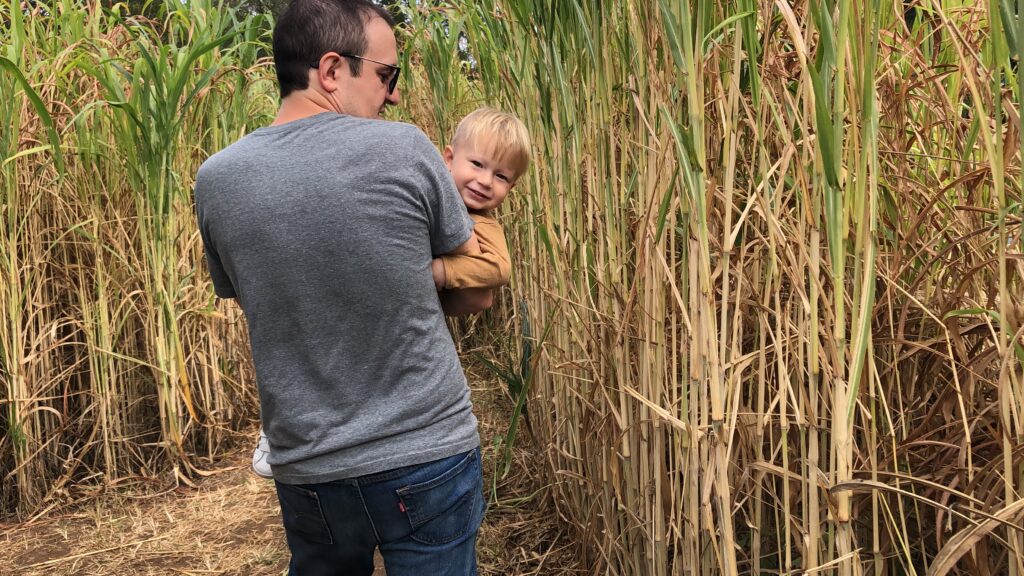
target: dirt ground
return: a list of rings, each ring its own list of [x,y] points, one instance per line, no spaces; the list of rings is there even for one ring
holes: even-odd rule
[[[253,475],[248,468],[251,447],[242,438],[236,453],[218,467],[226,470],[195,483],[195,488],[182,485],[170,491],[152,495],[108,494],[25,524],[0,524],[0,573],[29,576],[58,574],[77,575],[286,575],[288,558],[273,482]],[[533,472],[540,464],[534,449],[517,447],[512,471],[497,487],[497,501],[492,498],[478,541],[479,572],[483,575],[583,574],[575,559],[575,547],[567,531],[543,505],[543,487]],[[474,409],[480,421],[485,465],[485,484],[490,493],[494,458],[493,438],[503,431],[508,421],[511,403],[493,379],[473,388]],[[481,374],[472,374],[470,382],[482,382]],[[530,445],[526,438],[519,445]],[[382,567],[375,574],[385,574]]]

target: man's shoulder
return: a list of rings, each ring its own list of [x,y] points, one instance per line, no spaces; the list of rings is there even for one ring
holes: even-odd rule
[[[419,127],[403,122],[380,120],[360,119],[360,129],[355,130],[351,136],[364,152],[379,161],[393,167],[400,166],[411,174],[417,175],[427,172],[447,171],[437,147]]]
[[[393,120],[388,120],[380,118],[364,118],[350,117],[352,122],[377,130],[399,134],[406,134],[415,133],[422,134],[422,131],[416,126],[410,123]]]
[[[356,125],[360,133],[364,131],[372,133],[373,137],[381,141],[405,147],[410,146],[427,146],[434,150],[433,144],[427,136],[419,127],[405,122],[376,119],[356,119]]]
[[[238,153],[244,145],[245,137],[232,143],[208,157],[199,167],[196,174],[196,193],[200,194],[204,183],[210,183],[222,177],[227,177],[239,168],[234,165],[237,158],[244,158],[244,154]]]

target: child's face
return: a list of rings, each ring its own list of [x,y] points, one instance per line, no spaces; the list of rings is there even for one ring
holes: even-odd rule
[[[509,191],[514,185],[518,176],[513,167],[496,161],[487,154],[478,153],[473,145],[460,144],[456,150],[449,146],[445,148],[443,155],[446,164],[450,170],[457,188],[467,208],[474,211],[484,211],[493,209],[502,203]]]

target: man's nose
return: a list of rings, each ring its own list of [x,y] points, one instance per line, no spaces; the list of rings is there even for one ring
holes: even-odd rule
[[[388,94],[387,94],[385,102],[389,105],[399,105],[401,97],[400,94],[400,90],[397,86],[394,91]]]

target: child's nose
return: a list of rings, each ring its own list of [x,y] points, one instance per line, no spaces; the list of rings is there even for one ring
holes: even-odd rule
[[[478,177],[479,182],[484,185],[490,186],[493,178],[492,174],[488,171],[484,169]]]

